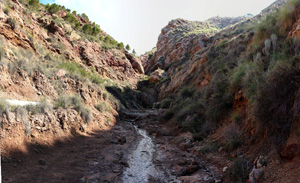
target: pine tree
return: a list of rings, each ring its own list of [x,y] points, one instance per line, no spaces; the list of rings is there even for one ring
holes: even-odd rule
[[[125,48],[127,51],[131,51],[129,50],[131,49],[128,43]]]

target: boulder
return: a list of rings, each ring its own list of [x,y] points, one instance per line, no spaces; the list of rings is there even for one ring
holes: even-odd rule
[[[51,21],[50,25],[47,26],[48,31],[54,34],[57,33],[62,36],[65,37],[65,35],[63,29],[58,26],[54,21]]]
[[[144,74],[144,69],[142,64],[140,60],[136,58],[132,55],[128,53],[125,53],[126,58],[129,60],[132,66],[138,73],[143,74]]]
[[[250,183],[255,183],[260,181],[258,180],[261,180],[264,174],[264,168],[256,168],[254,167],[249,175],[249,179]]]
[[[59,69],[61,70],[57,71],[56,76],[60,77],[64,77],[66,75],[66,71],[63,69]]]
[[[158,83],[161,78],[164,76],[162,75],[166,72],[163,70],[158,68],[158,69],[151,73],[149,81],[151,83]]]

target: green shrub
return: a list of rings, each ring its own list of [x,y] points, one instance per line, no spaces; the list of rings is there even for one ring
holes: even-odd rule
[[[133,56],[134,55],[136,55],[136,52],[134,48],[132,51]]]
[[[173,100],[168,98],[163,100],[162,100],[160,105],[161,106],[159,107],[164,109],[169,108]]]
[[[193,88],[188,87],[184,87],[181,91],[181,96],[184,98],[188,98],[192,97],[196,90]]]
[[[168,111],[167,111],[163,114],[162,119],[167,121],[171,119],[172,119],[175,114],[174,111],[170,110]]]
[[[39,0],[29,0],[29,5],[34,9],[38,9],[39,7],[39,3],[40,5]]]
[[[64,18],[65,20],[69,22],[73,25],[75,25],[75,28],[77,23],[80,25],[78,22],[78,21],[72,14],[68,13],[67,14]]]
[[[82,18],[89,22],[89,20],[88,16],[84,13],[83,13],[80,15],[81,17]]]
[[[92,113],[90,109],[88,108],[82,108],[80,112],[81,113],[81,117],[85,120],[86,123],[90,123],[92,120]]]
[[[7,22],[10,26],[12,30],[15,30],[17,27],[17,23],[15,19],[9,17],[7,20]]]
[[[244,64],[241,64],[233,70],[231,75],[229,79],[230,79],[230,84],[231,88],[239,90],[242,86],[241,85],[242,80],[246,73],[247,68],[247,64],[246,63],[242,63]]]
[[[246,70],[244,77],[242,79],[243,91],[245,92],[246,96],[250,101],[250,102],[254,102],[257,96],[258,89],[264,79],[263,73],[264,75],[263,68],[256,64],[248,64]]]
[[[76,22],[75,25],[74,29],[75,28],[77,30],[78,30],[82,27],[81,26],[79,22]]]
[[[296,21],[298,20],[297,13],[294,12],[298,9],[299,9],[299,1],[297,0],[289,0],[285,6],[279,10],[278,15],[278,20],[280,23],[279,29],[283,35],[287,34],[290,29],[291,31],[291,28]]]
[[[7,15],[9,15],[10,11],[11,11],[10,4],[7,3],[5,6],[4,10],[2,11]]]
[[[76,110],[81,116],[85,121],[87,123],[89,123],[92,119],[92,117],[91,110],[85,107],[83,103],[81,98],[76,96],[68,96],[62,95],[56,100],[55,105],[55,107],[58,108],[60,107],[65,109],[72,108]]]
[[[93,33],[93,29],[89,24],[85,24],[82,29],[83,33],[88,34],[92,34]]]
[[[278,19],[277,14],[270,14],[266,16],[266,17],[263,21],[259,22],[257,27],[256,29],[255,38],[256,42],[260,42],[265,40],[265,39],[270,37],[273,34],[279,34],[278,29]]]
[[[124,45],[121,41],[121,43],[118,43],[117,47],[119,50],[123,50],[124,49]]]
[[[15,73],[17,70],[18,69],[22,69],[22,70],[27,72],[29,75],[33,75],[32,74],[35,69],[36,65],[33,64],[33,62],[28,62],[28,60],[22,59],[16,61],[8,63],[9,72],[11,75]]]
[[[266,18],[259,23],[256,29],[255,37],[256,43],[263,41],[268,38],[273,34],[275,34],[281,36],[286,36],[286,35],[291,28],[293,24],[297,21],[297,13],[294,13],[299,6],[298,0],[290,0],[284,7],[280,8],[280,10],[266,16]]]
[[[88,80],[96,84],[101,84],[105,82],[106,80],[101,78],[97,73],[93,73],[86,71],[83,67],[78,64],[74,62],[63,62],[58,65],[58,68],[66,70],[69,76],[70,77],[72,78],[82,80],[80,81],[85,82]]]
[[[130,49],[131,49],[128,43],[125,48],[128,52]]]
[[[94,26],[92,29],[92,35],[96,36],[102,31],[96,26]]]
[[[250,172],[250,167],[248,161],[245,160],[241,158],[237,158],[232,164],[229,168],[228,173],[229,171],[229,175],[232,181],[237,182],[246,182],[247,179]]]
[[[9,105],[4,99],[0,98],[0,114],[3,114],[8,108],[9,110]]]
[[[241,120],[241,116],[240,112],[236,112],[235,114],[234,112],[233,118],[235,123],[239,124]]]
[[[105,102],[100,102],[99,104],[95,105],[95,108],[102,113],[108,111],[112,110],[111,109],[111,106],[109,105]]]
[[[299,91],[300,85],[299,77],[300,78],[299,60],[292,61],[280,62],[267,74],[266,82],[259,87],[258,95],[254,107],[254,113],[261,123],[261,125],[268,130],[269,136],[276,136],[277,144],[283,143],[287,137],[286,135],[289,134],[290,126],[293,120],[295,120],[299,116],[297,111],[299,107],[300,101],[298,97],[300,95]]]
[[[31,134],[31,123],[28,119],[28,115],[27,111],[24,107],[20,106],[19,106],[15,108],[16,116],[17,119],[21,121],[25,128],[25,131],[26,135],[30,136]]]
[[[25,106],[26,110],[32,114],[32,115],[39,114],[44,114],[48,111],[51,111],[52,109],[51,105],[48,103],[46,99],[41,99],[39,103],[36,105],[29,105]]]
[[[54,4],[50,5],[48,9],[47,9],[49,13],[53,14],[57,13],[60,9],[60,8],[56,3],[52,3]]]
[[[217,152],[220,147],[221,147],[220,143],[219,143],[215,141],[210,141],[209,139],[209,141],[205,143],[205,145],[201,147],[198,151],[198,153],[203,154],[212,153]]]
[[[123,45],[123,43],[120,43],[120,46],[118,42],[108,35],[104,38],[104,43],[105,43],[107,47],[112,48],[116,48],[114,47],[118,48],[119,45],[120,49]]]
[[[235,124],[234,123],[230,125],[229,125],[227,129],[225,130],[223,135],[225,142],[225,149],[228,153],[229,152],[239,147],[242,143],[242,132],[239,127]]]
[[[231,109],[233,104],[233,96],[229,91],[229,85],[226,76],[220,73],[216,73],[211,82],[209,87],[207,88],[206,95],[206,103],[207,103],[205,115],[208,120],[214,123],[218,122],[221,118],[228,114],[228,113]]]
[[[55,105],[56,108],[61,108],[59,107],[66,109],[70,106],[71,102],[70,103],[69,97],[65,96],[66,95],[62,95],[56,100]]]

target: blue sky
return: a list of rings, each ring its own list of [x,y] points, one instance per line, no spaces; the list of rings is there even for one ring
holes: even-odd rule
[[[79,13],[86,13],[91,21],[93,21],[100,25],[100,27],[118,41],[128,44],[140,54],[150,50],[156,46],[157,39],[161,30],[171,19],[182,18],[189,20],[205,20],[214,16],[242,16],[250,13],[255,15],[275,1],[276,0],[40,0],[40,2],[45,4],[54,2],[63,5],[71,10],[75,10]]]

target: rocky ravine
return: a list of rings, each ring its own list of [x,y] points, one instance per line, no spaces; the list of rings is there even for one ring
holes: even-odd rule
[[[106,131],[96,131],[88,133],[84,136],[77,136],[66,141],[58,141],[51,147],[43,146],[38,144],[30,146],[28,154],[16,153],[12,157],[3,159],[3,178],[4,182],[87,182],[128,182],[132,183],[151,182],[155,183],[159,182],[163,183],[172,182],[221,182],[221,178],[216,168],[210,165],[205,162],[195,155],[177,147],[175,135],[170,133],[171,129],[163,126],[153,119],[153,114],[157,114],[157,112],[149,111],[131,111],[128,117],[121,120]],[[183,135],[179,138],[182,146],[188,146],[192,145],[193,141],[191,137]],[[137,128],[132,124],[148,129],[151,135],[149,137],[146,131]]]

